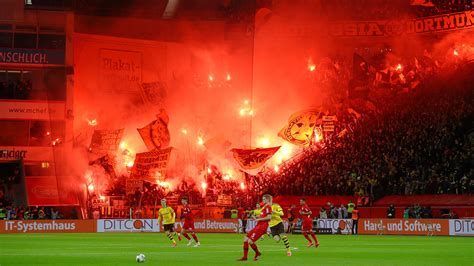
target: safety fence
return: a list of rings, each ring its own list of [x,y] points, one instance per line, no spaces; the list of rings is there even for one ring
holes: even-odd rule
[[[0,234],[13,233],[25,234],[26,233],[81,233],[104,232],[158,232],[162,231],[157,219],[100,219],[98,220],[0,220]],[[474,219],[360,219],[358,222],[358,234],[365,235],[425,235],[448,236],[474,236]],[[223,233],[236,233],[243,232],[242,221],[235,219],[195,219],[195,232]],[[315,219],[313,222],[315,232],[322,234],[351,234],[353,225],[352,219]],[[255,226],[255,221],[250,220],[246,222],[246,230],[247,232]],[[300,233],[300,223],[296,222],[294,228],[293,233]],[[175,222],[175,228],[179,231],[183,222]],[[285,221],[285,229],[290,225]]]

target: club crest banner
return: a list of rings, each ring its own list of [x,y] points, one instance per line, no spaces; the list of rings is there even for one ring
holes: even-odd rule
[[[168,116],[163,108],[157,116],[157,120],[152,121],[151,123],[146,126],[142,128],[137,129],[145,144],[149,151],[157,149],[165,148],[165,147],[169,146],[170,140],[170,134],[168,128],[168,124],[169,120]]]
[[[302,111],[294,114],[289,118],[288,123],[283,129],[281,129],[278,135],[285,140],[293,144],[301,146],[307,146],[311,143],[311,139],[313,135],[315,126],[317,125],[317,121],[319,116],[319,112],[315,110],[308,110],[306,111]]]
[[[231,150],[233,154],[234,158],[241,167],[246,170],[259,168],[278,151],[281,146],[276,147],[267,148],[247,149],[233,149]]]

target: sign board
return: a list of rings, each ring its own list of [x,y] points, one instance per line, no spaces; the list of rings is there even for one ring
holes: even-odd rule
[[[65,120],[66,107],[64,102],[30,101],[4,100],[0,100],[0,119],[10,119],[17,120],[15,119],[30,120]]]
[[[65,50],[49,50],[33,49],[11,48],[0,48],[0,63],[22,64],[43,65],[64,65],[65,61]]]

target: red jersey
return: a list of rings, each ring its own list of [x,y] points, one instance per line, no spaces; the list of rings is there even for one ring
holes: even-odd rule
[[[187,221],[193,221],[193,217],[191,207],[190,209],[188,205],[183,205],[183,207],[181,211],[181,218],[184,218],[186,222]]]
[[[260,214],[259,218],[263,218],[267,217],[267,216],[272,214],[272,210],[271,206],[267,205],[264,205],[262,209],[260,210],[261,214]],[[267,224],[271,221],[269,220],[265,220],[267,221],[258,221],[257,225],[264,224],[265,224],[269,225]]]
[[[301,206],[300,211],[299,211],[301,215],[302,218],[311,218],[311,214],[305,215],[301,214],[304,212],[305,213],[311,212],[311,210],[306,203],[305,205]]]

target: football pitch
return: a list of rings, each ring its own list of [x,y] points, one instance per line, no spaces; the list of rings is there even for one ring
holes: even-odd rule
[[[81,234],[0,234],[0,265],[138,265],[134,257],[140,253],[146,254],[146,262],[141,265],[187,265],[191,266],[204,265],[282,265],[286,266],[301,265],[455,265],[474,265],[474,237],[387,236],[318,235],[321,246],[317,248],[306,248],[306,241],[302,235],[290,235],[289,239],[292,246],[293,256],[287,258],[283,243],[277,243],[268,236],[257,242],[263,255],[258,262],[252,261],[254,251],[249,251],[250,260],[245,262],[235,261],[242,256],[242,243],[243,235],[235,234],[198,234],[202,246],[195,248],[186,246],[186,241],[178,242],[178,247],[172,248],[168,239],[161,233],[85,233]]]

